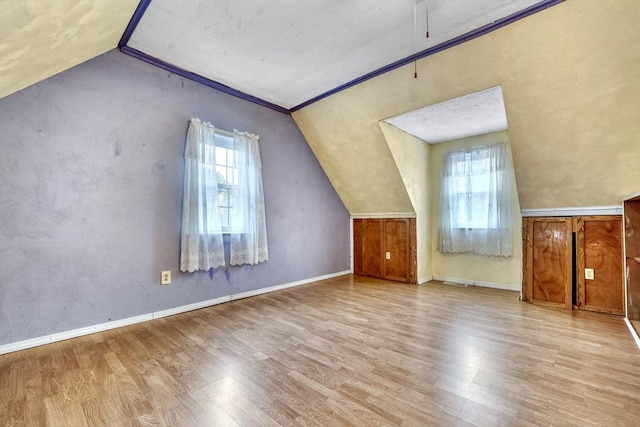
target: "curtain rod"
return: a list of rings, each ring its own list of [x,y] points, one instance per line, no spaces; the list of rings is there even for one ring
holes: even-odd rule
[[[191,121],[196,121],[206,126],[213,128],[215,133],[220,135],[229,137],[233,138],[236,132],[241,135],[249,136],[254,137],[259,141],[259,136],[249,132],[245,132],[237,131],[236,129],[232,132],[218,128],[209,122],[205,122],[197,118],[192,118]]]
[[[234,135],[234,133],[232,132],[217,128],[215,128],[215,133],[220,134],[224,136],[233,137]]]
[[[207,122],[203,121],[198,118],[192,118],[191,121],[196,121],[200,123],[205,126],[213,128],[216,134],[217,133],[226,136],[233,137],[235,133],[218,128],[209,122]]]

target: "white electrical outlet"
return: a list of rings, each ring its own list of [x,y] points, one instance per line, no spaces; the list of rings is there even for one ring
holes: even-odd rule
[[[171,271],[162,271],[161,274],[161,284],[163,285],[167,285],[171,283]]]
[[[389,260],[391,259],[391,254],[390,252],[386,252],[386,259]]]
[[[589,268],[585,268],[585,279],[588,280],[594,280],[594,269]]]

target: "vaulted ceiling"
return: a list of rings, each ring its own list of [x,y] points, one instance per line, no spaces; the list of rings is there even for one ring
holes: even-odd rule
[[[100,0],[1,0],[0,5],[0,98],[114,48],[121,42],[127,51],[230,88],[285,110],[294,108],[377,70],[523,11],[541,0],[354,0],[350,1],[326,0],[188,0]]]
[[[508,122],[520,206],[525,209],[609,205],[638,190],[640,153],[639,125],[640,3],[636,0],[608,2],[577,0],[83,0],[0,0],[0,98],[119,46],[123,52],[176,73],[278,111],[291,114],[350,213],[354,215],[415,215],[425,221],[430,217],[430,163],[427,159],[434,150],[388,123],[408,118],[433,124],[423,115],[432,105],[499,87],[505,103],[500,105],[501,129]],[[421,138],[435,143],[442,135],[419,134]],[[448,109],[464,116],[458,107]],[[437,124],[449,121],[441,116]]]
[[[498,86],[502,88],[521,206],[527,208],[612,204],[638,187],[638,113],[640,44],[638,0],[606,2],[571,0],[183,0],[0,0],[0,98],[115,48],[175,73],[292,115],[350,213],[415,212],[404,183],[381,121],[438,103]],[[563,172],[569,164],[582,171],[580,180],[567,179]]]

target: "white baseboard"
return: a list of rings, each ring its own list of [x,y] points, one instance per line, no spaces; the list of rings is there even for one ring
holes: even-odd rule
[[[442,276],[433,276],[433,280],[452,282],[470,286],[475,286],[506,290],[515,291],[521,292],[521,284],[505,284],[489,282],[477,281],[466,279]]]
[[[350,271],[343,271],[325,275],[288,283],[237,294],[233,294],[209,300],[203,301],[159,311],[81,328],[71,330],[11,343],[0,345],[0,355],[69,339],[139,323],[186,312],[231,301],[285,289],[310,283],[350,274]]]
[[[350,213],[351,219],[379,218],[381,219],[388,218],[392,219],[397,218],[416,218],[416,212],[384,212],[382,213]]]
[[[640,338],[637,331],[635,329],[631,323],[628,318],[625,317],[624,320],[627,326],[630,331],[633,338],[637,346],[640,348]]]
[[[170,316],[194,310],[211,306],[231,301],[231,295],[208,300],[199,302],[191,304],[175,307],[157,312],[151,313],[154,319]]]
[[[105,331],[151,320],[153,320],[153,313],[150,313],[100,324],[71,330],[11,343],[0,346],[0,355],[52,343],[81,336],[88,335],[93,333]]]
[[[523,209],[521,213],[523,217],[574,216],[587,216],[610,215],[622,215],[622,205],[611,205],[609,206],[598,206],[576,207],[551,208],[545,209]]]
[[[333,278],[346,275],[351,274],[351,270],[347,270],[339,272],[311,278],[289,283],[251,291],[235,294],[230,295],[231,301],[236,300],[258,295],[281,290],[310,283]]]
[[[420,278],[419,278],[417,282],[419,286],[430,281],[434,279],[434,277],[432,276],[426,276],[428,277]]]

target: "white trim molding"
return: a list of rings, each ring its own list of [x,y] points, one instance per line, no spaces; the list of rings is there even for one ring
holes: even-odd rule
[[[469,286],[474,286],[490,288],[513,291],[521,292],[521,284],[507,284],[488,282],[478,281],[466,279],[457,278],[442,276],[433,276],[433,280],[444,281]]]
[[[631,194],[627,196],[622,199],[623,202],[640,196],[640,192],[636,192],[636,193]]]
[[[611,205],[609,206],[572,207],[553,208],[543,209],[522,209],[522,217],[534,217],[575,216],[588,216],[611,215],[622,215],[622,205]]]
[[[76,329],[71,330],[11,343],[0,345],[0,355],[69,339],[139,323],[186,312],[236,300],[289,288],[350,274],[352,273],[347,270],[325,275],[251,291],[229,295],[209,300],[199,302],[141,315]]]
[[[428,277],[420,278],[418,279],[417,284],[420,285],[421,285],[430,281],[434,279],[434,277],[432,276],[426,276]]]
[[[259,295],[298,286],[320,281],[342,276],[351,274],[351,270],[347,270],[339,272],[316,277],[274,286],[246,292],[235,294],[230,295],[230,300],[232,301]]]
[[[640,347],[640,338],[637,331],[635,329],[631,323],[628,318],[625,317],[624,320],[627,326],[630,331],[633,338],[639,349]]]
[[[416,212],[385,212],[383,213],[351,213],[351,219],[377,218],[416,218]]]

